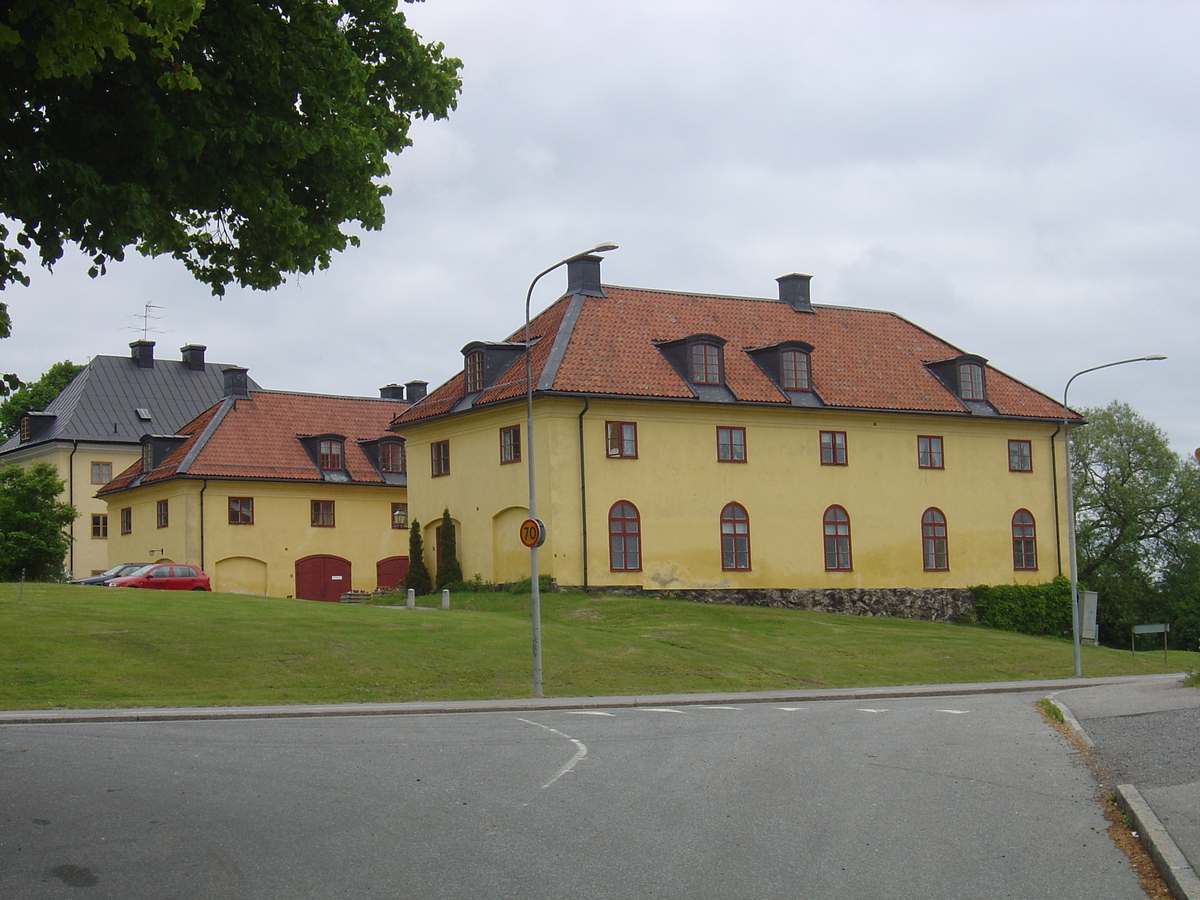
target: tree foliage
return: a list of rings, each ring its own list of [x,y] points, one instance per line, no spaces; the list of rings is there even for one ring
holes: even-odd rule
[[[0,442],[16,433],[22,416],[27,412],[44,410],[84,367],[68,361],[63,361],[55,364],[34,383],[22,385],[0,404]]]
[[[413,590],[416,596],[422,596],[432,592],[432,581],[424,559],[424,547],[419,522],[414,519],[410,522],[409,531],[409,566],[404,583],[405,588]]]
[[[174,256],[219,296],[231,282],[257,289],[276,287],[288,275],[328,267],[331,254],[359,241],[341,227],[348,222],[373,231],[384,224],[386,156],[410,145],[408,130],[414,117],[445,117],[456,104],[461,63],[412,31],[392,0],[14,0],[0,34],[0,93],[6,114],[0,128],[0,213],[17,224],[15,236],[0,221],[0,287],[27,282],[25,251],[36,247],[39,263],[50,268],[62,256],[65,243],[75,243],[92,259],[89,274],[97,275],[132,246],[146,256]],[[0,309],[0,336],[7,336],[7,317]]]
[[[443,514],[440,526],[440,549],[436,577],[436,587],[440,589],[450,584],[462,582],[463,578],[457,550],[456,530],[447,508]]]
[[[1191,558],[1186,555],[1200,533],[1200,467],[1171,450],[1164,432],[1123,403],[1115,402],[1106,407],[1082,411],[1089,423],[1072,434],[1072,476],[1076,500],[1079,576],[1081,584],[1100,593],[1099,617],[1102,640],[1120,645],[1127,637],[1130,626],[1172,617],[1162,587],[1171,582],[1179,589],[1178,577],[1172,582],[1172,571]]]
[[[15,464],[0,469],[0,581],[55,579],[62,573],[64,558],[69,547],[69,538],[63,531],[78,515],[74,507],[58,500],[64,484],[55,467],[47,463],[35,463],[27,470]]]

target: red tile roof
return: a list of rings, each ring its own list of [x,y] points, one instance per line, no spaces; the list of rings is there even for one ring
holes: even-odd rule
[[[101,494],[177,476],[266,479],[321,482],[325,479],[297,437],[301,435],[335,434],[345,436],[344,465],[354,483],[386,483],[356,441],[392,436],[387,429],[394,416],[408,405],[401,401],[268,391],[251,391],[249,398],[220,401],[177,432],[190,437],[171,452],[161,464],[143,478],[140,459],[102,489]]]
[[[963,355],[962,351],[894,313],[814,304],[813,312],[801,312],[778,300],[688,294],[604,285],[605,297],[570,295],[559,300],[531,322],[531,334],[537,339],[532,352],[533,375],[538,391],[698,401],[690,384],[676,371],[655,343],[709,333],[724,339],[724,382],[736,401],[788,405],[790,400],[745,351],[792,340],[811,344],[812,389],[827,408],[970,414],[969,408],[924,365]],[[986,371],[986,398],[999,415],[1061,419],[1063,407],[1047,396],[989,366]],[[461,372],[396,418],[399,425],[448,413],[463,399],[464,381]],[[520,357],[470,404],[475,407],[524,394],[524,357]],[[508,340],[524,341],[523,329]]]

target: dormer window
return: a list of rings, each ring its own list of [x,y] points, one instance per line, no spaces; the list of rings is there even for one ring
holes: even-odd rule
[[[383,473],[404,474],[406,469],[405,464],[405,451],[404,444],[396,441],[379,444],[379,452],[380,468]]]
[[[319,468],[324,471],[340,471],[344,470],[343,457],[343,442],[339,440],[324,439],[319,442]]]
[[[485,383],[485,356],[483,350],[476,350],[467,354],[465,358],[465,389],[467,393],[475,393],[483,390]]]
[[[959,389],[960,397],[964,400],[981,401],[985,400],[984,377],[983,366],[972,362],[959,363],[958,371]]]
[[[148,473],[154,468],[153,459],[153,444],[149,441],[144,441],[142,448],[142,469],[143,473]]]
[[[780,353],[780,380],[781,386],[784,390],[807,391],[811,389],[809,353],[796,349],[782,349]]]
[[[20,420],[20,441],[25,442],[29,440],[30,436],[30,420],[29,416],[23,416]]]
[[[721,347],[714,343],[698,342],[692,344],[690,348],[690,380],[695,384],[722,385],[722,368]]]

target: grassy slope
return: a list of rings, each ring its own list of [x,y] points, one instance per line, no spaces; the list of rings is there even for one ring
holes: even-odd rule
[[[418,611],[217,594],[123,590],[87,587],[0,584],[0,708],[164,706],[519,697],[530,695],[530,633],[527,598],[499,595],[454,595],[452,611]],[[543,596],[542,615],[545,691],[548,696],[620,695],[671,692],[764,690],[1066,677],[1072,673],[1070,643],[970,627],[673,601],[555,594]],[[1085,675],[1136,674],[1200,669],[1200,654],[1172,652],[1169,667],[1159,654],[1084,647]]]

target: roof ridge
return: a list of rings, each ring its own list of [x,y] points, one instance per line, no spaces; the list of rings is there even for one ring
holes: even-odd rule
[[[735,295],[667,289],[651,288],[609,284],[605,283],[601,288],[680,296],[724,300],[751,301],[788,305],[785,301],[772,297],[760,297],[745,295]],[[825,303],[812,303],[813,309],[828,309],[888,315],[905,318],[892,310]]]

